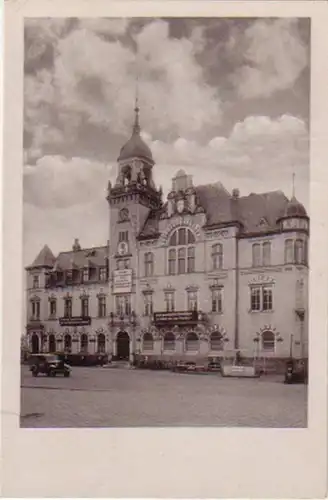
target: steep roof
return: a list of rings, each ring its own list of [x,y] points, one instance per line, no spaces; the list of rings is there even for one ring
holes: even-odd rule
[[[85,267],[100,267],[105,266],[108,255],[108,246],[101,246],[87,249],[83,249],[76,251],[72,251],[60,252],[54,264],[54,270],[66,270],[77,269]]]
[[[244,233],[264,233],[277,230],[279,219],[283,217],[290,202],[283,192],[279,190],[265,193],[252,194],[245,196],[232,196],[220,182],[213,184],[195,186],[198,203],[202,206],[206,214],[207,221],[206,225],[211,226],[222,224],[228,224],[234,222],[241,222]],[[161,211],[166,209],[166,203],[162,209],[151,211],[139,236],[143,238],[149,238],[158,236],[159,232],[159,223]]]
[[[296,198],[294,195],[287,205],[286,208],[284,215],[286,217],[294,217],[292,216],[306,217],[307,215],[305,208]]]
[[[202,185],[195,187],[197,199],[199,203],[204,209],[207,216],[207,224],[210,225],[221,223],[231,222],[234,218],[232,213],[231,196],[229,192],[224,187],[220,182],[214,184]]]
[[[257,194],[253,193],[247,196],[240,197],[238,200],[238,205],[239,219],[244,226],[244,232],[251,233],[278,229],[277,222],[280,217],[282,217],[286,209],[288,203],[288,199],[282,191],[277,190],[270,192]]]
[[[52,268],[56,259],[52,252],[48,246],[49,245],[44,245],[44,246],[35,259],[32,264],[28,267],[29,269],[42,267],[51,268]]]

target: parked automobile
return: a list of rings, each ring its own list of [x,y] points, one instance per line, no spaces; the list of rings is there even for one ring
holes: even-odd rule
[[[51,354],[39,354],[31,356],[30,361],[30,370],[35,377],[41,374],[54,377],[59,373],[65,377],[69,377],[71,373],[71,367],[62,360],[59,356]]]
[[[285,376],[284,381],[285,384],[293,384],[300,383],[307,384],[308,380],[307,364],[306,364],[305,360],[301,360],[289,359],[286,364]]]

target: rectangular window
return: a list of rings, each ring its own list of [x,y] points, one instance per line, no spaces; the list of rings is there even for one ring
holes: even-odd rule
[[[294,244],[293,240],[289,239],[285,241],[285,264],[290,264],[294,262]]]
[[[164,298],[166,306],[166,312],[171,312],[175,311],[175,297],[174,292],[165,292],[165,298]]]
[[[32,287],[35,288],[39,288],[39,276],[34,275],[33,278],[33,283]]]
[[[170,249],[169,252],[169,262],[168,260],[169,268],[169,275],[173,275],[176,274],[176,250],[174,249]]]
[[[212,290],[212,312],[218,313],[222,313],[223,307],[223,288],[217,288]]]
[[[89,268],[85,268],[84,270],[83,268],[83,276],[82,274],[83,283],[87,282],[88,280],[89,282]]]
[[[128,242],[128,231],[120,231],[119,234],[119,242]]]
[[[273,308],[273,290],[272,286],[266,285],[265,286],[261,285],[262,286],[251,286],[251,311],[271,311]]]
[[[260,311],[261,307],[261,288],[259,287],[252,287],[251,290],[251,310],[254,311]]]
[[[178,274],[184,274],[186,271],[186,249],[184,248],[180,248],[178,251]]]
[[[190,273],[194,272],[195,270],[195,248],[193,247],[188,247],[187,252],[187,272]]]
[[[70,298],[65,298],[64,301],[64,317],[67,318],[71,318],[72,316],[72,299]]]
[[[146,252],[144,256],[145,274],[146,278],[147,277],[153,276],[154,272],[154,256],[152,252]]]
[[[197,308],[198,303],[197,296],[197,291],[187,291],[187,309],[190,311],[197,311],[198,307]]]
[[[213,270],[222,269],[223,265],[223,248],[222,244],[219,243],[212,246],[212,266]]]
[[[107,277],[107,271],[106,267],[102,267],[101,269],[100,267],[99,273],[99,277],[100,281],[106,281]]]
[[[115,301],[116,299],[116,314],[119,316],[129,316],[131,313],[131,298],[130,294],[127,294],[123,295],[117,295]]]
[[[51,299],[49,303],[49,315],[51,318],[55,318],[56,317],[57,309],[57,303],[56,299]]]
[[[102,318],[106,317],[106,297],[104,296],[99,296],[98,299],[98,317]]]
[[[89,301],[88,297],[85,297],[81,298],[81,316],[84,317],[88,317],[89,315]]]
[[[39,300],[35,300],[31,302],[31,319],[34,320],[39,320],[40,318],[40,302]]]
[[[153,312],[153,295],[150,293],[148,293],[144,295],[144,312],[145,316],[152,316]]]
[[[264,286],[262,287],[263,301],[263,310],[266,311],[271,311],[273,307],[272,292],[272,287],[268,286]]]
[[[262,246],[262,250],[263,256],[262,255],[263,261],[263,266],[267,266],[271,265],[271,243],[269,242],[264,242]]]
[[[257,243],[256,243],[252,245],[252,265],[253,267],[257,267],[261,266],[261,245]]]

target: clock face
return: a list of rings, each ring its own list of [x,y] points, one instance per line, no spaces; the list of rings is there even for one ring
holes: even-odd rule
[[[123,241],[119,243],[118,248],[118,254],[120,255],[124,255],[128,253],[128,246],[127,242]]]

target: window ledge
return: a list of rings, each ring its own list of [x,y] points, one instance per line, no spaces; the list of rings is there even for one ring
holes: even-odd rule
[[[252,314],[257,314],[261,313],[268,314],[274,313],[276,311],[273,309],[271,310],[249,310],[248,312]]]

